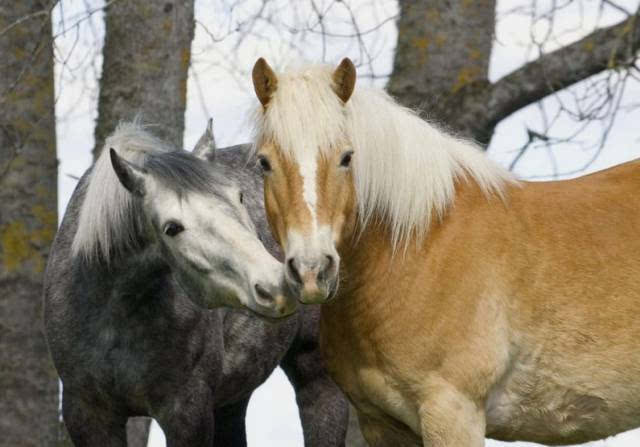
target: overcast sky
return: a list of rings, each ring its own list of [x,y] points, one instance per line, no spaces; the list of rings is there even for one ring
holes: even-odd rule
[[[247,142],[249,137],[245,113],[255,101],[248,74],[257,56],[265,56],[276,68],[303,57],[311,61],[335,62],[348,55],[358,63],[363,61],[361,49],[353,39],[330,39],[325,42],[317,35],[303,36],[283,30],[285,25],[309,10],[284,7],[275,17],[282,20],[282,28],[260,27],[238,45],[238,33],[231,33],[220,42],[213,42],[211,37],[222,38],[244,17],[250,17],[261,2],[254,0],[245,1],[232,12],[219,1],[205,2],[196,0],[197,25],[188,88],[185,137],[185,148],[190,149],[203,131],[209,116],[213,118],[217,142],[221,146]],[[103,2],[87,0],[63,0],[54,17],[54,32],[59,35],[56,41],[56,102],[58,152],[60,160],[59,179],[59,200],[61,217],[75,184],[75,179],[90,165],[94,123],[96,117],[97,83],[101,66],[100,47],[104,33],[101,11],[84,20],[86,7],[99,9]],[[636,158],[640,155],[639,115],[624,108],[617,117],[603,149],[592,164],[603,123],[591,125],[577,137],[580,144],[560,144],[552,150],[542,146],[529,150],[514,170],[522,178],[532,180],[576,176],[575,171],[589,163],[587,173]],[[267,382],[253,394],[248,411],[247,428],[250,447],[269,446],[298,447],[303,445],[301,428],[292,388],[281,371],[277,370]],[[515,6],[531,2],[518,0],[499,0],[498,26],[490,70],[490,80],[495,80],[537,56],[531,40],[547,34],[548,22],[538,21],[532,29],[530,16],[506,13]],[[624,19],[623,15],[609,6],[599,11],[600,0],[574,1],[555,16],[553,38],[544,49],[548,51],[581,38],[595,27],[609,25]],[[527,138],[526,128],[541,132],[545,127],[545,119],[538,104],[522,110],[500,123],[488,151],[488,156],[507,167]],[[359,71],[382,76],[357,81],[385,86],[384,75],[390,73],[396,37],[394,21],[390,20],[363,38],[364,45],[375,57],[373,62]],[[354,12],[361,30],[367,30],[398,13],[395,1],[377,0],[360,0],[355,2]],[[627,433],[589,446],[619,447],[640,445],[640,431]],[[579,125],[566,116],[554,120],[550,135],[560,139],[572,134]],[[554,117],[560,103],[571,103],[573,96],[562,94],[544,101],[547,118]],[[622,106],[629,106],[640,97],[638,82],[627,85]],[[350,25],[342,22],[347,12],[333,9],[334,32],[348,32]],[[163,435],[155,426],[152,432],[149,445],[164,446]],[[639,0],[617,0],[618,4],[631,11],[637,7]],[[525,443],[506,444],[489,440],[488,446],[533,446]],[[546,8],[550,1],[538,1],[540,12]],[[321,10],[329,1],[318,1]],[[297,46],[289,45],[292,38]],[[286,4],[275,0],[273,4]]]

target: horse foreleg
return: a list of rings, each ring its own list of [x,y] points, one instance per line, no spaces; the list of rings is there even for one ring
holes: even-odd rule
[[[171,399],[167,399],[154,415],[160,426],[164,431],[168,447],[213,447],[215,426],[214,421],[213,397],[211,390],[203,384],[198,384],[194,387],[184,386],[190,392],[182,394]]]
[[[305,445],[323,447],[344,446],[348,422],[348,404],[346,398],[337,386],[330,378],[326,372],[316,343],[306,345],[307,349],[291,350],[280,364],[294,387],[302,424]]]
[[[214,446],[247,447],[245,420],[249,397],[247,398],[233,404],[222,407],[215,410],[215,429]]]
[[[127,418],[125,414],[115,414],[112,409],[102,408],[94,402],[89,403],[64,391],[62,404],[63,418],[70,437],[76,447],[91,447],[95,446],[116,447],[127,447],[126,426]]]
[[[438,381],[427,385],[425,395],[427,396],[421,403],[419,413],[423,444],[429,447],[483,447],[485,434],[485,416],[483,408],[467,396],[445,381]]]
[[[413,446],[418,447],[422,445],[422,442],[410,433],[403,429],[399,429],[390,421],[384,421],[380,419],[374,419],[361,412],[356,410],[361,432],[369,447],[392,447],[397,446],[408,447]]]

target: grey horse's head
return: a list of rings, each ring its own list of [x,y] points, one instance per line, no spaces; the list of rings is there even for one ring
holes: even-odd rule
[[[193,153],[183,151],[146,149],[141,142],[154,140],[141,127],[129,126],[127,138],[118,138],[117,134],[106,142],[119,143],[109,147],[109,153],[102,154],[110,159],[111,178],[115,176],[126,192],[120,192],[131,205],[128,212],[134,214],[149,241],[158,246],[159,252],[173,268],[181,285],[196,303],[209,308],[221,306],[245,307],[261,315],[274,318],[284,317],[294,312],[296,299],[288,295],[286,286],[283,282],[283,265],[269,254],[259,239],[244,203],[242,191],[229,173],[224,172],[225,167],[216,167],[213,140],[209,126]],[[125,158],[127,141],[143,156]],[[100,172],[100,159],[94,169]],[[127,235],[112,235],[112,239]]]

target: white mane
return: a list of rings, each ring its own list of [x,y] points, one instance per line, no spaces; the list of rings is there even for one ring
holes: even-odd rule
[[[332,89],[332,75],[334,68],[325,66],[310,66],[298,71],[278,75],[278,86],[265,110],[261,106],[256,113],[256,141],[276,141],[289,156],[299,160],[310,151],[328,151],[344,147],[345,140],[351,144],[354,151],[353,170],[360,218],[365,225],[373,216],[381,216],[390,223],[393,246],[406,242],[413,236],[422,237],[434,216],[441,217],[454,200],[456,180],[471,179],[488,195],[495,194],[502,196],[505,183],[515,181],[508,172],[490,160],[472,143],[446,134],[410,110],[399,105],[381,89],[358,86],[345,107]]]
[[[86,192],[80,209],[77,230],[72,243],[72,255],[84,255],[89,261],[101,257],[108,262],[114,251],[118,252],[130,247],[135,243],[136,234],[136,213],[131,195],[120,183],[111,165],[109,149],[113,148],[121,157],[139,166],[143,166],[148,154],[173,151],[173,148],[144,130],[138,122],[119,124],[114,133],[107,138],[101,154],[95,163],[87,180]]]

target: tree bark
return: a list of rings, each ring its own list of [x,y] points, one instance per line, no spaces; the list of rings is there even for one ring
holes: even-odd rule
[[[55,123],[52,33],[50,15],[54,2],[47,0],[0,0],[0,52],[2,59],[0,66],[0,417],[0,437],[4,446],[54,446],[58,438],[58,379],[47,351],[41,319],[43,273],[50,246],[57,227],[57,169]]]
[[[484,89],[488,84],[488,72],[495,26],[495,0],[451,0],[447,1],[409,0],[399,0],[400,16],[398,22],[398,41],[394,59],[392,75],[387,86],[388,91],[403,104],[421,111],[425,117],[447,126],[457,133],[486,143],[490,137],[476,119],[478,113],[482,111],[482,104],[469,104],[465,110],[461,110],[460,103],[465,96],[478,89]]]
[[[98,108],[99,115],[95,131],[95,144],[93,155],[97,158],[106,138],[122,120],[130,120],[138,116],[146,123],[153,125],[152,132],[182,148],[188,70],[190,61],[191,45],[194,33],[194,0],[171,0],[163,1],[129,0],[115,2],[108,7],[106,13],[106,33],[103,53],[104,57]]]

